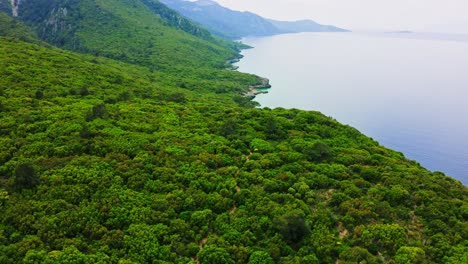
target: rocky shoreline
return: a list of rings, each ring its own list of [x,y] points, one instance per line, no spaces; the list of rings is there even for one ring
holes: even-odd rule
[[[259,77],[259,82],[255,85],[249,86],[248,90],[246,92],[242,93],[242,96],[247,97],[251,99],[253,99],[259,94],[264,94],[268,93],[268,89],[272,87],[271,86],[268,78]],[[239,66],[233,64],[240,62],[240,60],[244,57],[242,54],[238,53],[237,55],[227,60],[226,64],[230,65],[225,69],[232,70],[238,70]]]
[[[229,66],[225,69],[232,70],[237,70],[239,67],[233,64],[240,62],[240,61],[244,56],[240,54],[235,55],[237,56],[231,58],[226,61],[226,62]]]
[[[271,86],[269,82],[269,79],[265,78],[260,78],[260,83],[255,85],[250,86],[248,90],[242,94],[244,96],[252,99],[255,98],[256,95],[260,94],[264,94],[268,93],[268,90],[267,89],[271,88]]]

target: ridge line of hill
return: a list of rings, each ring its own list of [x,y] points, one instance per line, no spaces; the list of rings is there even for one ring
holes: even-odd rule
[[[288,33],[311,32],[347,32],[348,30],[329,25],[322,25],[311,20],[287,21],[280,21],[264,18],[254,13],[237,11],[224,7],[214,1],[210,0],[187,1],[181,0],[162,0],[160,1],[183,15],[205,27],[215,35],[234,40],[250,36],[265,36]]]

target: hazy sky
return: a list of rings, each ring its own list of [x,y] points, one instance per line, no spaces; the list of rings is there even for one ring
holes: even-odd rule
[[[331,24],[355,30],[365,29],[386,30],[406,30],[460,33],[468,33],[468,0],[214,0],[221,4],[236,10],[247,10],[269,18],[287,20],[292,20],[306,18],[312,19],[324,24]]]

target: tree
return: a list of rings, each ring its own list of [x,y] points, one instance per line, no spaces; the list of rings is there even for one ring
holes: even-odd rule
[[[178,92],[180,93],[175,93],[168,95],[167,100],[172,102],[181,103],[185,103],[187,100],[185,96],[185,94]]]
[[[385,249],[390,254],[394,254],[397,249],[405,243],[406,239],[406,230],[398,224],[376,224],[368,227],[364,230],[362,234],[362,238],[364,242],[366,247],[370,249],[372,253],[376,253],[380,249]]]
[[[328,160],[332,158],[333,154],[331,148],[327,145],[321,142],[316,142],[310,147],[306,147],[303,152],[307,159],[311,161],[320,162]]]
[[[7,191],[1,190],[0,191],[0,206],[4,205],[9,199],[9,196]]]
[[[309,254],[309,255],[302,257],[301,262],[301,264],[318,264],[320,263],[318,258],[317,258],[315,254]]]
[[[170,246],[161,244],[167,234],[167,226],[160,224],[152,226],[144,224],[132,224],[128,229],[124,238],[124,241],[128,256],[132,261],[140,263],[157,263],[157,260],[170,260],[171,257]]]
[[[265,119],[264,124],[264,126],[265,132],[267,139],[275,140],[280,139],[284,137],[284,131],[281,129],[276,120],[273,116],[269,116]]]
[[[251,142],[250,145],[253,150],[261,153],[265,153],[269,152],[273,150],[273,148],[270,143],[262,139],[258,138],[254,138]]]
[[[236,133],[237,135],[238,124],[237,120],[233,119],[227,119],[222,125],[220,129],[220,134],[225,137],[228,138],[232,138]]]
[[[86,96],[90,94],[90,93],[87,86],[82,86],[80,90],[80,95],[82,96]]]
[[[45,98],[44,97],[44,94],[42,90],[40,90],[40,89],[36,91],[35,94],[35,98],[40,100],[41,99]]]
[[[359,247],[354,247],[352,248],[348,248],[343,251],[340,255],[340,259],[346,261],[346,263],[377,263],[377,261],[376,257],[369,253],[367,249]]]
[[[306,224],[304,216],[297,212],[292,211],[285,214],[279,217],[274,220],[274,225],[279,232],[280,232],[283,237],[288,243],[293,244],[300,242],[305,236],[309,235],[310,231]]]
[[[86,119],[87,121],[91,121],[95,119],[99,118],[103,119],[108,117],[108,112],[105,104],[99,104],[94,106],[93,105],[92,111],[87,114]]]
[[[15,174],[14,184],[15,188],[20,189],[31,189],[35,187],[40,183],[39,178],[36,172],[36,171],[32,165],[28,163],[22,163],[16,167]]]
[[[412,247],[402,246],[397,252],[395,258],[395,263],[398,264],[413,264],[426,263],[425,252],[420,248],[416,247]]]
[[[449,257],[445,257],[444,259],[444,263],[450,264],[467,263],[468,263],[468,242],[463,243],[456,246],[451,249],[449,253]]]
[[[262,251],[256,251],[252,253],[249,259],[248,264],[273,264],[274,262],[270,255],[266,252]]]
[[[204,247],[197,255],[197,256],[200,261],[200,263],[207,264],[232,264],[236,263],[234,261],[228,252],[223,248],[217,247],[213,245],[211,245]]]

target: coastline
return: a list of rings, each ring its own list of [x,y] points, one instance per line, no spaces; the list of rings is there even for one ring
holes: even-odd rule
[[[257,96],[255,95],[263,94],[267,94],[269,88],[270,90],[271,86],[268,78],[260,77],[260,83],[251,86],[250,85],[248,90],[242,94],[242,96],[247,97],[251,99],[253,99]]]
[[[233,64],[240,62],[240,60],[245,56],[241,55],[243,54],[237,53],[237,55],[228,59],[226,62],[227,66],[228,65],[226,68],[228,70],[232,70],[234,71],[238,69],[239,67]]]
[[[352,38],[363,43],[383,43],[380,49],[385,50],[394,42],[400,43],[402,47],[409,48],[418,56],[413,58],[411,65],[421,66],[427,71],[440,66],[423,66],[419,63],[419,59],[430,50],[443,43],[426,42],[386,38],[382,38],[378,33],[374,39],[360,33],[351,35],[345,34],[326,35],[316,34],[292,35],[287,38],[271,38],[259,41],[255,39],[249,40],[249,44],[261,50],[252,50],[241,52],[246,57],[238,64],[240,72],[258,73],[271,78],[271,82],[275,85],[275,93],[271,92],[264,96],[258,94],[265,93],[255,87],[250,87],[243,95],[256,101],[263,107],[268,107],[272,109],[278,107],[320,111],[358,129],[368,136],[373,138],[390,149],[404,153],[406,158],[416,161],[430,171],[440,171],[467,186],[468,182],[466,175],[466,163],[463,159],[464,152],[458,151],[463,144],[462,133],[468,129],[466,125],[457,125],[458,132],[451,132],[450,136],[454,139],[447,140],[449,133],[444,127],[431,122],[429,111],[421,111],[417,109],[405,115],[402,109],[410,110],[414,102],[395,96],[391,99],[401,103],[400,110],[383,111],[387,108],[392,109],[390,105],[383,103],[377,103],[370,98],[362,97],[356,101],[349,102],[347,98],[351,98],[352,94],[364,94],[368,91],[380,96],[389,95],[394,82],[399,87],[405,87],[404,79],[395,81],[390,77],[391,82],[372,81],[373,86],[381,87],[377,89],[366,86],[369,80],[363,81],[356,80],[351,77],[334,81],[334,86],[326,89],[315,89],[319,92],[312,97],[312,89],[305,88],[311,81],[306,71],[293,71],[288,75],[282,76],[279,70],[272,65],[271,58],[284,57],[293,51],[278,50],[278,43],[283,45],[285,41],[298,41],[293,43],[304,54],[311,54],[324,53],[330,55],[337,54],[335,50],[327,49],[327,45],[317,45],[317,40],[325,44],[332,43],[338,45],[340,52],[355,63],[347,65],[337,63],[347,70],[353,70],[356,66],[363,70],[372,69],[358,63],[358,59],[352,55],[352,49],[339,42],[344,39]],[[408,78],[415,81],[414,85],[416,90],[404,90],[408,94],[417,98],[417,92],[425,81],[407,71],[397,77],[402,78]],[[327,83],[328,68],[316,66],[314,69],[315,83]],[[462,44],[446,43],[445,49],[453,49],[448,53],[440,53],[446,56],[455,55],[452,53],[463,49]],[[447,111],[462,109],[457,113],[463,113],[462,102],[462,97],[457,97],[454,106]],[[456,92],[464,77],[447,90]],[[281,65],[282,70],[297,66],[284,61]],[[298,67],[306,68],[310,63],[306,61],[297,61]],[[351,81],[358,83],[354,89],[346,89]],[[316,44],[316,49],[309,51],[309,40]],[[397,61],[383,55],[381,59],[386,59],[398,66]],[[425,107],[429,110],[432,106],[420,101],[421,110]],[[434,84],[429,87],[434,91],[438,91],[438,85]],[[443,99],[452,98],[449,94],[441,94]],[[449,125],[455,127],[452,119],[446,119]],[[288,85],[292,80],[297,84],[292,87]],[[415,122],[416,126],[410,128],[409,122]],[[438,118],[443,118],[443,113],[436,113]],[[444,155],[429,155],[436,151]],[[431,133],[421,133],[430,128]],[[430,105],[437,105],[435,99]],[[418,49],[422,44],[426,49]],[[363,51],[368,57],[373,55]],[[453,60],[464,66],[459,60]],[[321,63],[331,63],[327,60]],[[265,47],[269,52],[264,51]]]
[[[268,78],[258,76],[259,80],[257,84],[249,86],[247,91],[241,93],[241,95],[250,99],[253,100],[257,95],[262,94],[267,94],[269,89],[271,88],[270,81]],[[226,62],[229,66],[225,69],[230,70],[237,71],[240,67],[234,64],[238,63],[245,56],[241,54],[242,48],[236,55],[228,59]],[[247,47],[243,49],[250,49],[254,47],[248,46]]]

